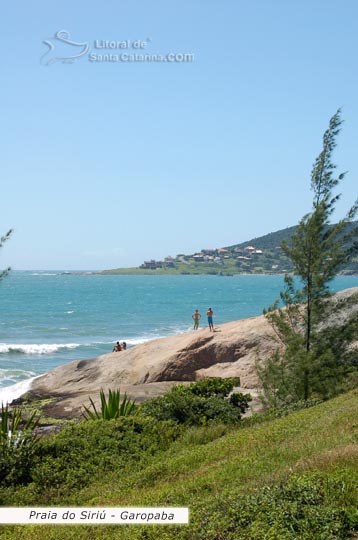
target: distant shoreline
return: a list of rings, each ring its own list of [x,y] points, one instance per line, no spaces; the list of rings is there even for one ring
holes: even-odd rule
[[[40,270],[31,270],[12,269],[12,273],[21,272],[35,272],[41,274],[48,272],[52,273],[48,275],[73,275],[82,276],[99,275],[103,276],[108,275],[136,275],[159,276],[201,276],[206,275],[220,277],[247,276],[278,276],[293,275],[292,272],[224,272],[204,271],[200,272],[196,271],[186,272],[162,269],[150,270],[134,267],[132,268],[124,268],[105,270],[74,270],[70,271],[60,270],[52,270],[50,271],[46,269]],[[358,272],[352,272],[342,272],[337,274],[338,277],[343,277],[358,276]]]
[[[193,275],[209,275],[221,277],[231,277],[240,275],[245,276],[255,275],[256,276],[283,276],[292,274],[292,272],[234,272],[230,273],[222,272],[199,272],[195,271],[187,272],[176,271],[159,269],[155,270],[148,270],[137,268],[130,268],[128,269],[124,268],[122,269],[106,270],[95,272],[91,272],[92,274],[107,275],[168,275],[180,276]],[[338,276],[358,276],[357,272],[344,272],[336,274]],[[85,272],[72,272],[75,274],[85,274]]]
[[[149,270],[138,268],[121,268],[119,269],[91,271],[65,271],[59,270],[57,273],[64,276],[69,275],[75,275],[79,276],[94,275],[108,276],[119,275],[134,276],[138,275],[145,276],[202,276],[204,275],[216,277],[252,276],[278,276],[293,275],[292,272],[235,272],[231,273],[219,272],[199,272],[195,271],[189,272],[185,272],[159,269],[155,270]],[[344,272],[336,274],[340,277],[358,276],[357,272]],[[27,272],[31,272],[33,270],[27,270]],[[46,270],[41,271],[46,273]]]

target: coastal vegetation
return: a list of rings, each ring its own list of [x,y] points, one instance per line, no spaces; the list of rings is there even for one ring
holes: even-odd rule
[[[292,402],[301,399],[306,400],[313,396],[328,397],[339,393],[342,383],[358,372],[356,353],[350,346],[358,337],[358,323],[354,312],[338,331],[335,324],[326,324],[335,312],[344,309],[346,303],[352,302],[352,298],[342,302],[339,306],[330,300],[329,284],[337,274],[342,265],[351,261],[358,252],[358,227],[351,225],[358,210],[358,200],[354,203],[344,218],[334,225],[330,225],[329,220],[341,195],[334,194],[334,190],[343,179],[345,174],[334,175],[336,167],[332,162],[332,155],[342,121],[339,110],[332,118],[323,138],[323,149],[314,164],[311,175],[311,188],[313,192],[313,210],[302,218],[291,238],[290,246],[286,241],[282,241],[282,250],[292,262],[293,275],[285,275],[285,288],[280,296],[281,306],[277,302],[266,311],[266,316],[274,328],[279,342],[285,346],[277,351],[259,371],[266,398],[271,404]]]
[[[247,410],[249,402],[251,398],[250,394],[232,393],[233,388],[240,384],[239,379],[231,378],[226,379],[216,378],[211,378],[187,385],[180,384],[175,386],[163,396],[149,400],[143,404],[141,410],[142,414],[147,415],[160,421],[171,420],[180,424],[191,425],[204,425],[211,422],[221,422],[225,424],[234,424],[240,420],[243,413]]]
[[[135,412],[136,408],[135,402],[128,398],[126,393],[121,400],[120,390],[113,390],[109,389],[107,399],[103,389],[101,389],[100,394],[101,407],[99,412],[97,409],[94,402],[91,397],[89,398],[90,402],[90,407],[83,406],[84,410],[83,415],[86,420],[94,420],[98,419],[109,420],[121,417],[129,416]]]
[[[204,425],[189,425],[171,420],[157,420],[150,416],[137,415],[110,420],[79,421],[40,441],[30,468],[28,480],[1,486],[0,499],[1,505],[40,506],[187,506],[190,510],[190,523],[186,526],[122,526],[60,525],[2,526],[0,530],[1,537],[6,540],[23,539],[114,539],[120,536],[127,539],[236,540],[261,540],[265,538],[292,540],[338,540],[351,538],[358,530],[358,484],[357,459],[358,391],[354,390],[331,400],[301,404],[244,419],[237,423],[210,422]]]
[[[29,480],[28,472],[31,467],[36,448],[39,438],[35,432],[39,422],[39,418],[36,411],[32,411],[25,419],[22,408],[10,408],[8,404],[4,405],[2,402],[0,416],[0,484],[17,484]]]

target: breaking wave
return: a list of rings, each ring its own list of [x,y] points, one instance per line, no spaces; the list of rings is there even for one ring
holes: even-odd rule
[[[11,403],[15,399],[19,397],[25,393],[30,389],[32,381],[37,377],[33,377],[28,379],[27,379],[3,388],[0,388],[0,407],[2,404]]]
[[[42,355],[47,354],[54,353],[60,350],[69,349],[76,349],[82,345],[76,343],[58,344],[14,344],[0,343],[0,354],[19,353],[30,355]]]

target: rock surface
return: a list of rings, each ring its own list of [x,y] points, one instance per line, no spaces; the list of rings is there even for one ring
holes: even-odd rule
[[[264,316],[260,316],[243,320],[226,323],[215,328],[215,332],[203,329],[171,337],[153,340],[124,351],[106,354],[92,359],[71,362],[35,379],[28,394],[30,400],[51,398],[43,409],[43,413],[54,418],[70,418],[80,416],[82,404],[89,405],[89,396],[98,404],[100,389],[119,389],[130,397],[140,401],[163,394],[174,384],[198,380],[208,377],[240,377],[241,386],[238,391],[249,392],[254,396],[253,407],[256,411],[259,406],[258,394],[259,386],[255,365],[257,359],[263,361],[269,357],[278,346],[274,332]],[[334,295],[339,299],[358,293],[358,287]]]

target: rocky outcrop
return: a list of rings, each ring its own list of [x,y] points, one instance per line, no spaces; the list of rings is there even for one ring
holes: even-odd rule
[[[97,358],[71,362],[35,379],[28,395],[29,399],[49,399],[44,410],[45,414],[57,418],[79,416],[83,403],[87,405],[89,396],[96,402],[99,398],[100,389],[119,389],[130,397],[140,401],[162,394],[175,383],[194,381],[209,377],[240,377],[241,384],[240,391],[245,391],[257,396],[259,384],[255,368],[256,360],[265,361],[278,346],[274,332],[264,316],[226,323],[215,328],[215,332],[204,329],[166,338],[151,341],[124,351],[106,354]],[[358,294],[358,288],[348,290],[348,295]],[[347,291],[338,294],[335,298],[347,297]]]
[[[242,390],[248,392],[257,389],[258,383],[255,367],[255,361],[258,356],[265,358],[272,353],[275,346],[272,329],[263,316],[249,319],[227,323],[215,328],[215,332],[204,329],[166,338],[153,340],[124,351],[106,354],[99,357],[86,360],[74,361],[59,367],[35,379],[27,396],[31,399],[47,399],[43,412],[49,416],[57,418],[78,416],[83,403],[87,405],[89,396],[97,402],[101,388],[107,390],[120,388],[121,392],[139,401],[165,393],[174,383],[194,381],[207,377],[240,377]]]

